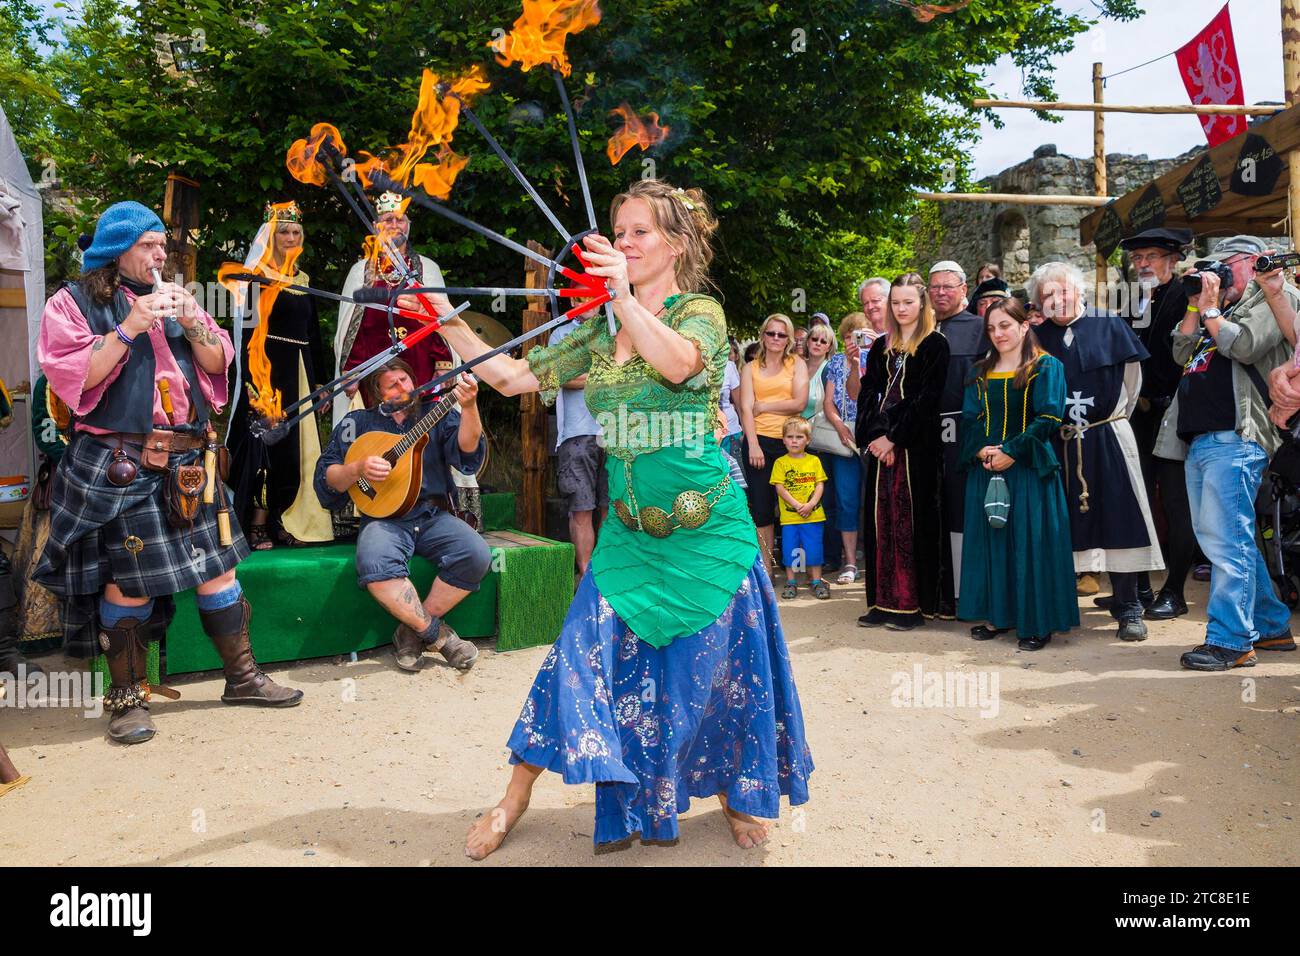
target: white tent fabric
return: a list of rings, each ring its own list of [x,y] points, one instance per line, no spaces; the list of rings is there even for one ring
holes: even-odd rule
[[[0,109],[0,221],[0,288],[23,289],[24,308],[0,308],[0,378],[11,387],[21,382],[34,382],[39,374],[36,357],[37,336],[45,299],[43,224],[41,195],[32,180],[7,118]],[[12,425],[0,431],[0,475],[23,474],[34,478],[34,452],[27,401],[15,401],[15,416]]]

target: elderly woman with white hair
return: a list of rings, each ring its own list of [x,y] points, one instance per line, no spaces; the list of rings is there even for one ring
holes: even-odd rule
[[[1118,638],[1140,642],[1148,637],[1138,585],[1140,573],[1164,568],[1143,479],[1136,440],[1129,419],[1137,403],[1141,384],[1141,363],[1149,354],[1128,324],[1116,315],[1086,307],[1084,274],[1070,263],[1049,262],[1036,269],[1026,285],[1030,300],[1048,319],[1035,330],[1042,347],[1064,365],[1066,382],[1066,417],[1055,443],[1063,470],[1076,573],[1109,573],[1113,597],[1097,599],[1119,621]]]

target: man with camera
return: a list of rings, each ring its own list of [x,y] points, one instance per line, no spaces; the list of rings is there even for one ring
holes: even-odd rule
[[[1212,255],[1183,279],[1189,302],[1184,317],[1173,333],[1173,356],[1185,369],[1157,440],[1156,455],[1175,458],[1185,446],[1187,488],[1194,533],[1212,567],[1205,642],[1181,656],[1182,667],[1217,672],[1256,664],[1256,649],[1289,650],[1295,647],[1290,628],[1290,612],[1275,595],[1268,570],[1255,541],[1255,500],[1268,460],[1281,444],[1281,436],[1270,420],[1267,375],[1289,358],[1290,350],[1279,324],[1290,324],[1300,303],[1300,291],[1270,272],[1256,279],[1254,264],[1266,250],[1262,241],[1252,236],[1236,236],[1221,242]]]

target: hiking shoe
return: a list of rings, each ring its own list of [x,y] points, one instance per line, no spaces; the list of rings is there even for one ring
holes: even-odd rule
[[[1180,662],[1183,667],[1188,669],[1208,671],[1224,671],[1238,667],[1254,667],[1258,659],[1253,648],[1244,652],[1207,644],[1203,644],[1181,655]]]
[[[1122,640],[1130,642],[1136,642],[1145,641],[1148,636],[1148,630],[1144,621],[1140,618],[1128,618],[1119,622],[1117,637]]]
[[[1292,633],[1289,629],[1283,633],[1269,637],[1262,637],[1254,643],[1254,650],[1285,651],[1295,651],[1297,646]]]

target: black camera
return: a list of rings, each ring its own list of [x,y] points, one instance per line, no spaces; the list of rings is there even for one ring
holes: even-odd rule
[[[1259,255],[1253,268],[1256,273],[1268,272],[1279,268],[1288,269],[1300,266],[1300,253],[1291,252],[1279,254]]]
[[[1213,273],[1219,277],[1221,293],[1228,291],[1233,285],[1233,273],[1231,267],[1219,262],[1203,261],[1196,262],[1194,267],[1196,271],[1182,276],[1181,281],[1182,289],[1189,298],[1199,296],[1202,290],[1202,284],[1201,273]]]

